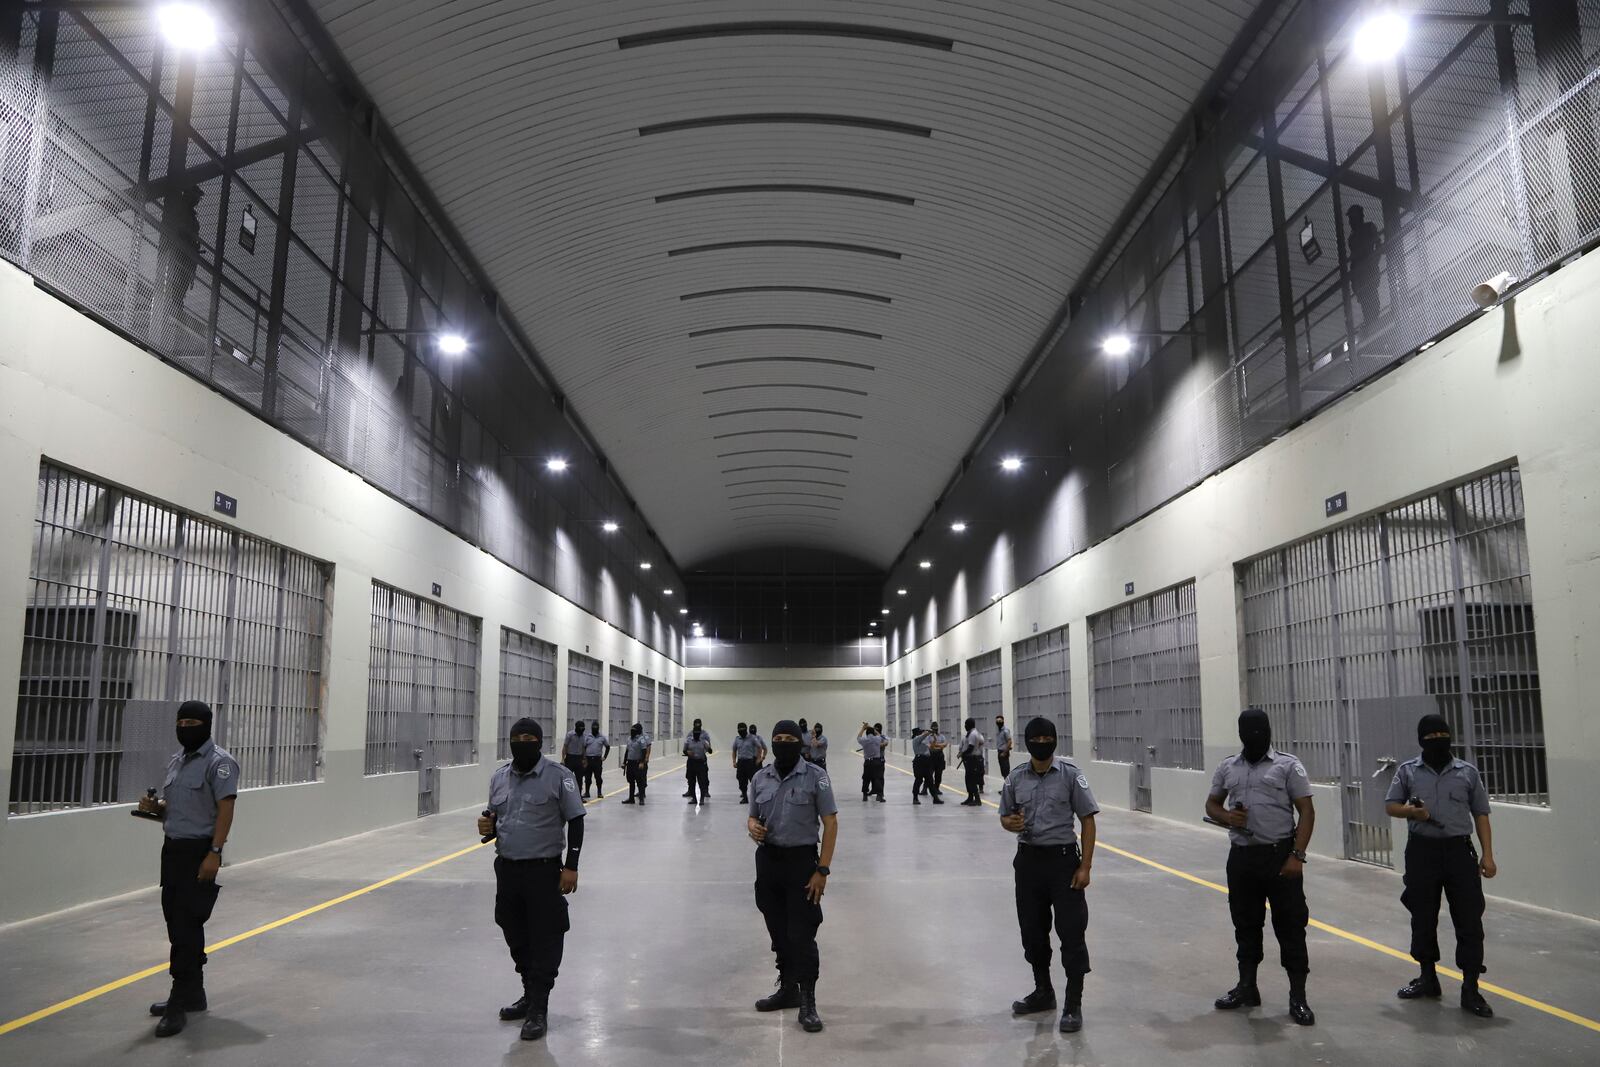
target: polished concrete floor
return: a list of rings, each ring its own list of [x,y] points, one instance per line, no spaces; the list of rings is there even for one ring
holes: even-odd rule
[[[0,1064],[167,1064],[192,1060],[228,1064],[551,1064],[563,1067],[692,1064],[1031,1064],[1393,1064],[1420,1060],[1550,1065],[1600,1063],[1600,1034],[1580,1021],[1600,1019],[1600,924],[1491,902],[1488,980],[1580,1018],[1578,1023],[1492,993],[1498,1017],[1485,1023],[1460,1013],[1449,982],[1444,1002],[1404,1005],[1392,998],[1413,967],[1339,934],[1311,930],[1313,1029],[1287,1022],[1282,972],[1263,968],[1265,1006],[1243,1015],[1215,1013],[1210,1001],[1233,981],[1232,943],[1223,894],[1173,872],[1221,882],[1226,845],[1218,832],[1115,810],[1101,815],[1102,843],[1171,868],[1167,872],[1103,848],[1090,891],[1093,965],[1080,1035],[1058,1035],[1055,1015],[1013,1019],[1008,1004],[1030,984],[1014,927],[1009,862],[1013,844],[990,808],[910,806],[910,779],[889,771],[890,802],[863,804],[852,793],[857,765],[844,758],[834,770],[842,779],[841,843],[825,906],[819,1000],[827,1031],[805,1035],[789,1012],[762,1017],[749,1004],[772,987],[771,955],[751,897],[752,857],[730,772],[714,768],[712,801],[698,809],[679,798],[681,777],[668,773],[642,810],[609,800],[591,809],[583,872],[547,1040],[528,1045],[494,1014],[518,989],[492,916],[490,853],[481,848],[213,952],[207,975],[212,1009],[175,1039],[155,1040],[145,1005],[165,992],[164,974],[132,982],[0,1035]],[[154,890],[0,929],[0,1025],[108,984],[164,960],[163,931]],[[473,845],[471,809],[224,871],[224,891],[209,931],[214,942],[254,929]],[[1407,934],[1391,871],[1317,860],[1307,878],[1314,919],[1384,946],[1404,948]]]

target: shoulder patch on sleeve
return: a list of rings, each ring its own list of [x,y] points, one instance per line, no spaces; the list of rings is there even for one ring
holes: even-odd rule
[[[1085,790],[1089,789],[1089,783],[1085,775],[1079,774],[1076,779],[1078,785]]]
[[[218,777],[222,779],[226,779],[230,777],[232,772],[230,765],[226,762],[220,762],[216,772]]]
[[[575,779],[569,775],[563,778],[563,789],[568,792],[575,792],[576,786]]]
[[[830,780],[827,775],[824,775],[819,778],[818,787],[831,790],[831,785]]]

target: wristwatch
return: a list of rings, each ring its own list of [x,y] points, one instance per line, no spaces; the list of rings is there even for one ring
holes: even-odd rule
[[[823,865],[817,865],[816,872],[821,874],[826,877],[830,875],[831,871],[830,867]]]
[[[1290,855],[1303,863],[1307,861],[1307,853],[1303,850],[1296,849],[1291,851]]]
[[[220,856],[223,852],[223,846],[211,845],[209,851],[213,854]]]

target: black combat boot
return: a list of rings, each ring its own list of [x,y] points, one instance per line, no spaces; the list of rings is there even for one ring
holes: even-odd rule
[[[1058,1029],[1062,1033],[1075,1033],[1082,1029],[1083,1021],[1081,1004],[1084,980],[1084,975],[1069,975],[1065,995],[1065,1001]]]
[[[1057,1004],[1048,966],[1034,968],[1035,988],[1026,996],[1012,1003],[1013,1014],[1022,1015],[1053,1010]]]
[[[821,1032],[824,1028],[816,1009],[815,981],[800,982],[800,1002],[798,1014],[798,1020],[803,1029],[809,1033]]]
[[[1306,974],[1291,974],[1289,978],[1290,984],[1290,993],[1289,1016],[1297,1025],[1310,1026],[1315,1024],[1315,1016],[1307,1001],[1306,992]]]
[[[1469,975],[1464,979],[1461,997],[1461,1008],[1479,1018],[1486,1019],[1492,1018],[1494,1014],[1492,1008],[1480,992],[1477,979]]]
[[[498,1016],[503,1021],[513,1021],[525,1018],[528,1012],[529,1002],[529,995],[525,994],[514,1002],[499,1009]]]
[[[187,1020],[185,1012],[178,1001],[169,998],[166,1008],[157,1025],[154,1032],[156,1037],[170,1037],[182,1032],[186,1025]]]
[[[150,1004],[149,1009],[150,1016],[159,1017],[165,1015],[168,1003],[176,999],[184,1012],[203,1012],[208,1010],[207,998],[202,984],[196,983],[187,987],[174,980],[168,999]]]
[[[547,1031],[548,992],[540,993],[529,992],[525,996],[527,1013],[520,1031],[520,1040],[529,1041],[541,1039]]]
[[[1238,965],[1239,980],[1236,986],[1214,1002],[1214,1007],[1220,1010],[1234,1010],[1244,1007],[1260,1007],[1261,1000],[1257,984],[1257,963],[1246,963],[1241,961]]]
[[[1413,979],[1405,986],[1400,988],[1396,994],[1399,999],[1406,1000],[1412,1000],[1425,998],[1438,999],[1442,997],[1442,990],[1436,972],[1432,973],[1425,973]]]
[[[760,1012],[771,1012],[800,1006],[801,998],[798,984],[780,977],[777,981],[777,988],[773,993],[755,1003],[756,1010]]]

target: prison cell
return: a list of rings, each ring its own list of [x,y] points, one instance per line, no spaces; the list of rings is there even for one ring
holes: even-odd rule
[[[1479,764],[1490,797],[1503,803],[1549,804],[1528,556],[1519,470],[1511,466],[1359,519],[1240,564],[1247,694],[1251,702],[1268,709],[1281,745],[1301,756],[1313,778],[1342,784],[1346,855],[1385,866],[1393,863],[1390,825],[1381,804],[1394,766],[1416,750],[1414,724],[1423,713],[1440,712],[1451,722],[1462,756]]]
[[[602,695],[601,690],[604,666],[599,660],[568,650],[566,706],[568,732],[581,720],[587,725],[600,719]]]
[[[937,693],[937,704],[939,721],[944,722],[947,718],[952,725],[961,719],[961,668],[959,664],[939,670],[936,677]]]
[[[481,620],[373,580],[371,592],[371,626],[365,770],[368,775],[473,763],[477,754],[477,679]]]
[[[546,751],[552,751],[558,741],[555,736],[556,663],[557,647],[507,627],[501,627],[499,729],[496,753],[501,760],[510,759],[508,735],[513,724],[524,716],[540,723],[546,740]]]
[[[1042,717],[1056,723],[1058,754],[1073,754],[1071,719],[1071,693],[1068,627],[1063,626],[1012,644],[1014,709],[1011,725],[1020,749],[1026,724],[1035,717]]]
[[[611,665],[609,677],[609,695],[605,727],[607,736],[613,747],[624,744],[633,720],[634,704],[634,673]]]
[[[898,712],[895,689],[892,687],[885,690],[885,722],[892,737],[901,737],[910,731],[904,731]]]
[[[968,687],[968,701],[967,716],[976,720],[976,728],[987,737],[993,731],[993,719],[1004,712],[1001,654],[998,649],[970,659],[967,663]]]
[[[902,722],[925,722],[926,720],[916,715],[914,706],[913,683],[908,681],[900,684],[897,689],[897,707]]]
[[[935,713],[934,699],[935,695],[934,677],[931,673],[915,678],[912,691],[914,715],[917,721],[931,721]],[[941,707],[939,714],[944,714]]]
[[[639,676],[637,693],[637,713],[634,721],[638,721],[647,735],[655,736],[656,682],[648,677]]]
[[[313,781],[320,777],[326,600],[332,567],[313,558],[45,461],[39,469],[8,812],[20,814],[134,800],[158,783],[174,745],[175,706],[189,699],[206,701],[215,713],[213,736],[239,759],[242,788]]]

